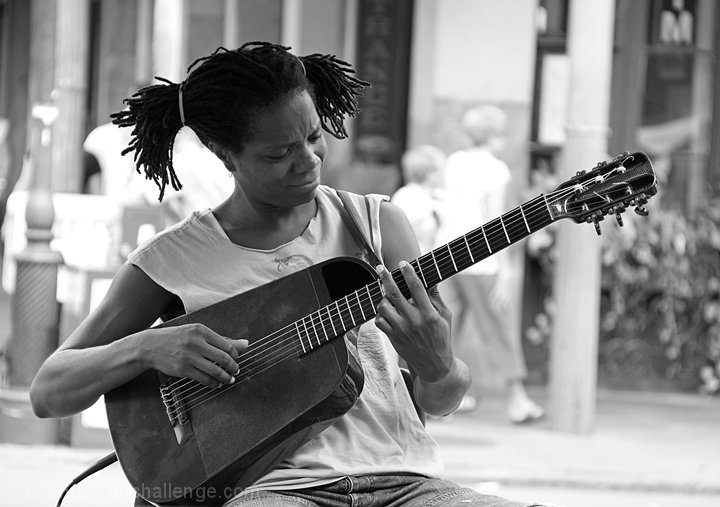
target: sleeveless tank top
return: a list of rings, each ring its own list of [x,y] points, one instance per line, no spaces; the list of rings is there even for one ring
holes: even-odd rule
[[[353,407],[326,429],[304,444],[275,468],[247,489],[295,489],[326,484],[351,475],[394,473],[412,473],[438,478],[443,471],[438,448],[418,418],[398,366],[399,357],[387,337],[370,320],[346,334],[347,346],[356,346],[365,377],[364,389]],[[272,250],[261,250],[243,247],[231,242],[210,210],[195,212],[182,222],[162,232],[141,246],[129,256],[128,262],[140,268],[158,284],[181,298],[187,311],[191,312],[332,257],[353,256],[366,259],[362,247],[356,243],[342,220],[339,209],[342,205],[335,191],[325,186],[320,186],[316,195],[317,213],[301,236]],[[369,195],[369,215],[362,195],[350,194],[355,206],[363,220],[366,236],[373,239],[372,248],[379,256],[382,248],[379,223],[380,203],[388,197],[375,194]]]

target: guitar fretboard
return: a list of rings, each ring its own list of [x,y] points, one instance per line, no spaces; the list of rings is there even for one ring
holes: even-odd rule
[[[536,232],[554,221],[545,196],[541,195],[466,234],[410,262],[427,289]],[[305,354],[376,316],[378,304],[383,297],[382,287],[379,279],[295,322],[292,337],[299,345],[299,354]],[[397,269],[391,273],[395,282],[405,297],[411,297],[410,291],[401,272]]]

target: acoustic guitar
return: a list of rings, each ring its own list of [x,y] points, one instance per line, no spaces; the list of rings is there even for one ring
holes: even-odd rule
[[[331,259],[200,310],[162,323],[163,327],[199,322],[232,339],[246,338],[250,345],[237,359],[241,370],[234,383],[213,389],[188,379],[169,378],[152,369],[105,395],[106,408],[115,451],[128,480],[142,498],[150,502],[165,505],[220,504],[263,475],[306,440],[352,407],[362,388],[362,377],[342,338],[347,331],[375,317],[384,290],[373,268],[363,261],[348,257]],[[580,223],[593,223],[600,234],[599,222],[612,213],[622,225],[621,213],[632,206],[638,214],[647,215],[646,203],[658,190],[657,179],[648,156],[641,152],[623,154],[577,174],[551,192],[535,198],[411,262],[422,283],[429,288],[560,219],[568,218]],[[391,274],[406,298],[411,295],[399,269]]]

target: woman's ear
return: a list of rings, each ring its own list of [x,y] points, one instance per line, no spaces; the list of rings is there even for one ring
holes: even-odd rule
[[[230,155],[230,151],[212,142],[209,142],[207,146],[223,163],[228,171],[233,172],[234,168]]]

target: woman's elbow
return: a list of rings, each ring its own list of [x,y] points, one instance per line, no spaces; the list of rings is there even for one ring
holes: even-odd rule
[[[58,379],[53,373],[49,372],[44,364],[34,378],[29,389],[29,394],[31,406],[35,415],[40,418],[52,418],[63,417],[67,415],[65,412],[67,408],[63,406],[65,404],[58,391]]]

